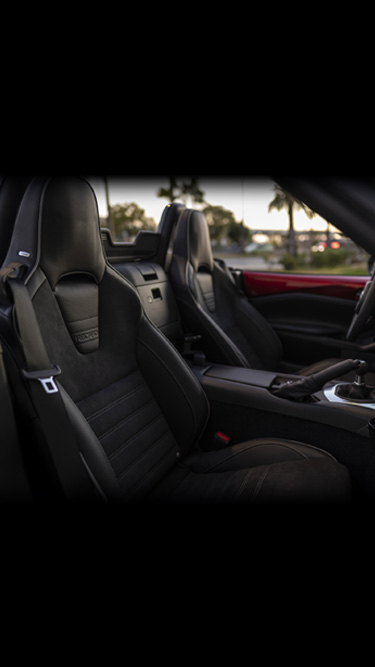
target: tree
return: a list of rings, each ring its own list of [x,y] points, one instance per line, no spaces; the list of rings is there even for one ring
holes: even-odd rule
[[[250,229],[243,224],[243,222],[239,222],[235,219],[234,212],[219,205],[214,206],[207,204],[202,211],[206,218],[209,227],[211,240],[218,242],[225,238],[237,244],[240,252],[244,252],[244,248],[251,238],[251,234]]]
[[[118,204],[113,206],[111,210],[115,234],[116,238],[126,241],[132,241],[140,230],[146,230],[155,231],[156,223],[152,218],[146,216],[145,210],[139,207],[135,202],[130,203]]]
[[[245,252],[245,247],[250,241],[252,237],[251,233],[249,228],[245,226],[243,222],[233,221],[235,222],[228,226],[228,236],[234,243],[238,244],[238,249],[240,253]]]
[[[168,188],[160,188],[157,194],[158,197],[165,197],[168,201],[172,202],[179,199],[187,206],[188,198],[190,197],[193,203],[204,203],[204,199],[205,193],[198,187],[198,179],[195,177],[189,177],[191,178],[184,181],[185,177],[180,178],[176,177],[169,177],[170,184]]]
[[[207,204],[202,210],[202,212],[205,216],[209,227],[210,239],[220,243],[221,239],[228,236],[227,232],[229,226],[236,223],[233,212],[220,205],[215,205],[215,206]]]
[[[303,202],[299,200],[275,183],[274,190],[274,199],[268,204],[268,212],[274,209],[278,210],[287,209],[289,221],[288,246],[288,254],[295,256],[297,253],[294,225],[294,210],[299,208],[303,209],[306,215],[311,219],[316,213],[306,206]]]

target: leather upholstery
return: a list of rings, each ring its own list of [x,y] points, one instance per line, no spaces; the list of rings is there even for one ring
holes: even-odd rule
[[[140,299],[134,286],[107,263],[102,250],[97,207],[91,188],[84,179],[55,177],[46,179],[37,178],[30,185],[20,206],[6,262],[19,260],[18,251],[22,247],[27,253],[25,278],[50,360],[61,367],[59,379],[64,402],[77,437],[82,457],[103,493],[109,501],[133,503],[243,503],[285,501],[340,501],[350,499],[350,479],[348,471],[326,452],[296,442],[259,440],[235,445],[224,451],[201,453],[198,444],[209,416],[209,402],[199,382],[170,342],[145,316]],[[19,366],[23,365],[11,309],[1,307],[0,336],[7,341],[7,368],[15,399],[24,416],[29,450],[34,457],[43,457],[43,449],[35,446],[43,439],[42,426],[36,418],[31,400],[20,383]],[[99,335],[85,338],[81,332],[97,330]],[[85,329],[79,328],[80,307]],[[32,434],[35,449],[30,448]]]
[[[274,371],[280,368],[283,353],[281,341],[274,330],[265,319],[250,303],[246,297],[236,285],[229,270],[213,259],[206,220],[202,213],[191,209],[186,209],[180,216],[176,229],[173,258],[170,273],[170,278],[186,330],[202,334],[202,342],[208,359],[220,363]],[[309,374],[335,363],[337,359],[327,359],[300,370],[299,374]]]

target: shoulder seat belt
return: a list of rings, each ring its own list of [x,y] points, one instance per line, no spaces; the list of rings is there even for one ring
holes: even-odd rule
[[[22,504],[33,502],[33,496],[27,476],[21,453],[14,411],[7,376],[3,359],[3,349],[0,341],[0,413],[1,435],[0,458],[0,503],[24,505]]]
[[[68,417],[58,384],[55,377],[62,372],[59,367],[50,363],[30,296],[26,286],[19,276],[24,265],[16,263],[12,263],[0,270],[0,278],[2,286],[8,285],[12,295],[26,367],[20,371],[22,376],[28,383],[35,408],[39,416],[50,454],[67,502],[78,503],[89,502],[99,497],[104,498],[104,494],[93,477],[80,453],[76,437]]]

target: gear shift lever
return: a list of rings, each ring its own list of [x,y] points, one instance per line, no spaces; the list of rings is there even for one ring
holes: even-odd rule
[[[365,361],[361,361],[356,373],[355,378],[350,391],[348,395],[352,398],[358,398],[362,399],[366,398],[366,385],[364,379],[365,374],[367,373],[369,368],[367,363]]]
[[[365,400],[369,398],[369,393],[372,388],[370,390],[366,385],[364,379],[365,374],[369,371],[369,367],[366,361],[360,361],[359,365],[356,370],[355,378],[352,384],[348,383],[339,385],[337,389],[337,395],[343,398],[348,398],[360,400]]]
[[[315,392],[323,388],[324,384],[342,376],[354,370],[358,375],[358,370],[364,362],[360,360],[347,359],[309,376],[304,376],[297,380],[288,382],[275,390],[273,395],[283,398],[287,398],[293,400],[298,400],[307,396],[311,396]],[[366,363],[366,368],[365,373],[368,367]],[[351,384],[345,386],[351,387]]]

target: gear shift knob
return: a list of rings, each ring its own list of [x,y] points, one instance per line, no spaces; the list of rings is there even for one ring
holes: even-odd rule
[[[347,398],[365,401],[368,397],[369,393],[368,387],[367,389],[364,379],[365,374],[369,371],[369,367],[366,361],[361,360],[357,368],[354,380],[351,384],[341,385],[339,388],[339,395]]]
[[[365,386],[364,377],[367,372],[368,372],[369,368],[368,363],[362,360],[361,360],[359,365],[357,369],[356,370],[355,378],[353,384],[353,385],[358,386],[360,387]]]

